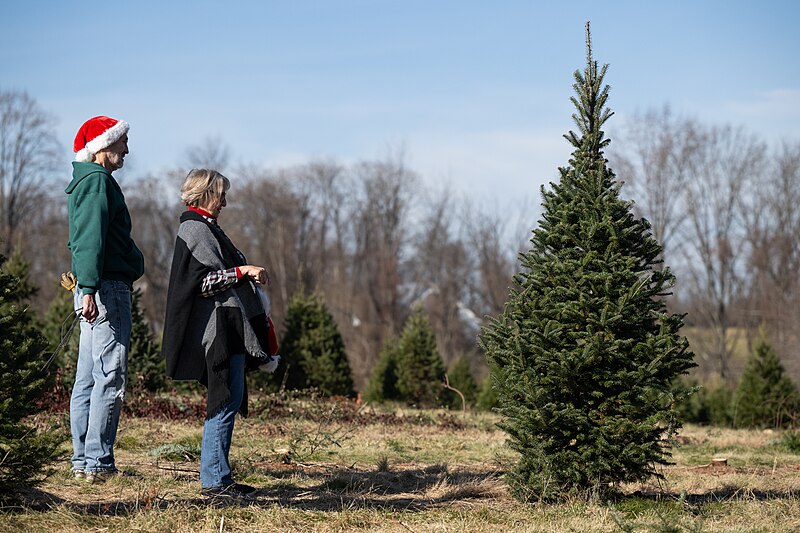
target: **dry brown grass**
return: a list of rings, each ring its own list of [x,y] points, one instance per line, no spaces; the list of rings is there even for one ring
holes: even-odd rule
[[[439,418],[439,412],[406,412],[403,417],[379,418],[387,413],[375,412],[375,419],[362,424],[350,419],[332,419],[321,429],[318,421],[283,416],[244,420],[237,424],[233,451],[237,479],[261,487],[256,500],[249,502],[216,502],[200,496],[196,461],[167,461],[150,453],[163,444],[194,441],[201,430],[197,422],[167,422],[128,418],[123,421],[117,463],[129,474],[97,486],[69,478],[68,464],[38,489],[24,494],[24,508],[7,509],[0,522],[0,531],[50,532],[105,531],[351,531],[656,531],[800,531],[800,457],[779,446],[779,433],[686,427],[674,452],[675,465],[663,469],[665,480],[622,487],[626,496],[612,503],[573,501],[555,505],[521,504],[511,498],[502,475],[514,457],[504,445],[505,436],[492,425],[497,420],[485,414]],[[288,460],[284,448],[305,431],[347,434],[336,443],[323,446],[301,463]],[[728,465],[717,469],[704,466],[720,455],[728,458]]]

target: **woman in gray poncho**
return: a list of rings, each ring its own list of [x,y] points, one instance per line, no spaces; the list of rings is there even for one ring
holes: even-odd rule
[[[227,205],[226,193],[230,186],[229,180],[215,170],[195,169],[188,174],[181,188],[181,199],[188,208],[181,216],[169,281],[162,351],[166,359],[166,374],[176,380],[196,380],[208,386],[207,413],[203,431],[200,472],[201,483],[204,494],[249,497],[255,493],[255,488],[232,482],[229,458],[230,447],[236,412],[247,413],[247,395],[244,372],[266,364],[271,371],[277,365],[277,344],[273,329],[258,293],[258,286],[270,282],[266,270],[262,267],[247,264],[246,258],[233,244],[216,222],[220,210]]]

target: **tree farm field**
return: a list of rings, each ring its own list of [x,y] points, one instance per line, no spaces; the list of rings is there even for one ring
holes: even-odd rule
[[[674,465],[661,468],[666,479],[620,487],[622,495],[613,501],[595,502],[577,498],[563,503],[519,502],[510,496],[503,474],[515,458],[497,424],[499,417],[494,413],[412,409],[404,406],[357,405],[351,401],[295,397],[278,401],[272,396],[251,397],[251,417],[237,420],[232,451],[235,480],[260,487],[257,497],[247,501],[214,500],[201,495],[198,478],[202,414],[173,419],[123,416],[116,446],[117,462],[124,474],[99,485],[72,478],[67,457],[43,484],[22,494],[23,505],[5,507],[0,525],[0,531],[53,532],[102,531],[184,531],[188,532],[279,531],[794,531],[800,530],[800,455],[786,447],[780,431],[750,431],[688,426],[679,433],[673,455]],[[723,458],[728,464],[712,464],[712,460]]]

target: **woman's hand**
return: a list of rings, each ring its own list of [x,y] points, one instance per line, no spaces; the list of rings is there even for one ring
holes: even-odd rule
[[[239,269],[243,276],[247,277],[260,284],[269,286],[271,284],[269,276],[265,268],[257,266],[251,265],[240,266]]]

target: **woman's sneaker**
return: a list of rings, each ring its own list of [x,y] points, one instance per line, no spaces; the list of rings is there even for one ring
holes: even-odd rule
[[[248,485],[236,483],[233,483],[222,487],[204,488],[201,492],[204,496],[214,497],[224,497],[242,499],[251,499],[256,496],[258,489]]]
[[[72,477],[75,479],[85,479],[86,475],[85,471],[76,469],[72,470]]]

